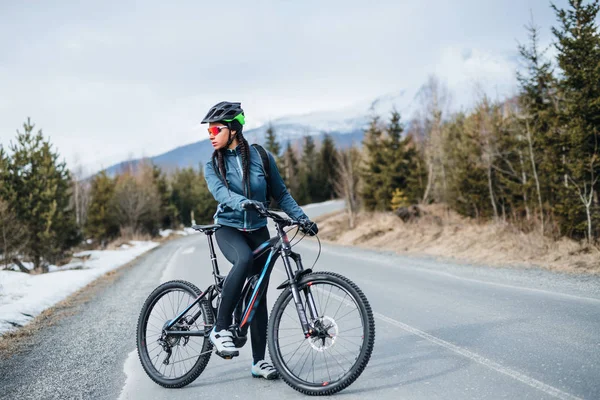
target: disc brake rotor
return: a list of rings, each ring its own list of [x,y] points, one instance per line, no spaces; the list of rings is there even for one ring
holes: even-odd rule
[[[339,331],[338,325],[332,317],[324,316],[320,321],[321,327],[317,329],[317,333],[308,340],[312,348],[320,352],[327,350],[335,344]]]

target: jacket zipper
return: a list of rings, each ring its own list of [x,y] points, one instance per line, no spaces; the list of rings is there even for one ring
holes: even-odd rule
[[[244,188],[243,170],[239,158],[239,157],[236,152],[236,159],[239,167],[240,177],[241,175],[242,188],[242,192]],[[243,211],[244,217],[244,230],[248,229],[247,228],[247,211]]]

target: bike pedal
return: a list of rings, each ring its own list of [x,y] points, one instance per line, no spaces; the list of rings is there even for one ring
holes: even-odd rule
[[[228,360],[232,359],[237,355],[223,354],[219,352],[215,352],[217,355],[224,359]]]

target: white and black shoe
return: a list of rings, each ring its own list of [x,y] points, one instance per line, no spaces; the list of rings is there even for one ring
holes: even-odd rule
[[[279,375],[275,369],[269,362],[262,360],[252,365],[252,373],[253,377],[258,378],[264,378],[270,380],[278,379]]]
[[[233,341],[233,336],[231,332],[224,329],[217,332],[215,327],[211,332],[209,336],[211,343],[215,346],[216,350],[216,354],[226,359],[230,359],[239,355],[239,352],[236,348]]]

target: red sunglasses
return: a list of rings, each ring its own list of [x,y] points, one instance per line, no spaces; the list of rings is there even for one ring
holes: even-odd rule
[[[208,130],[209,135],[211,134],[214,136],[218,135],[222,130],[227,129],[229,129],[225,126],[212,126],[214,127],[209,127]]]

